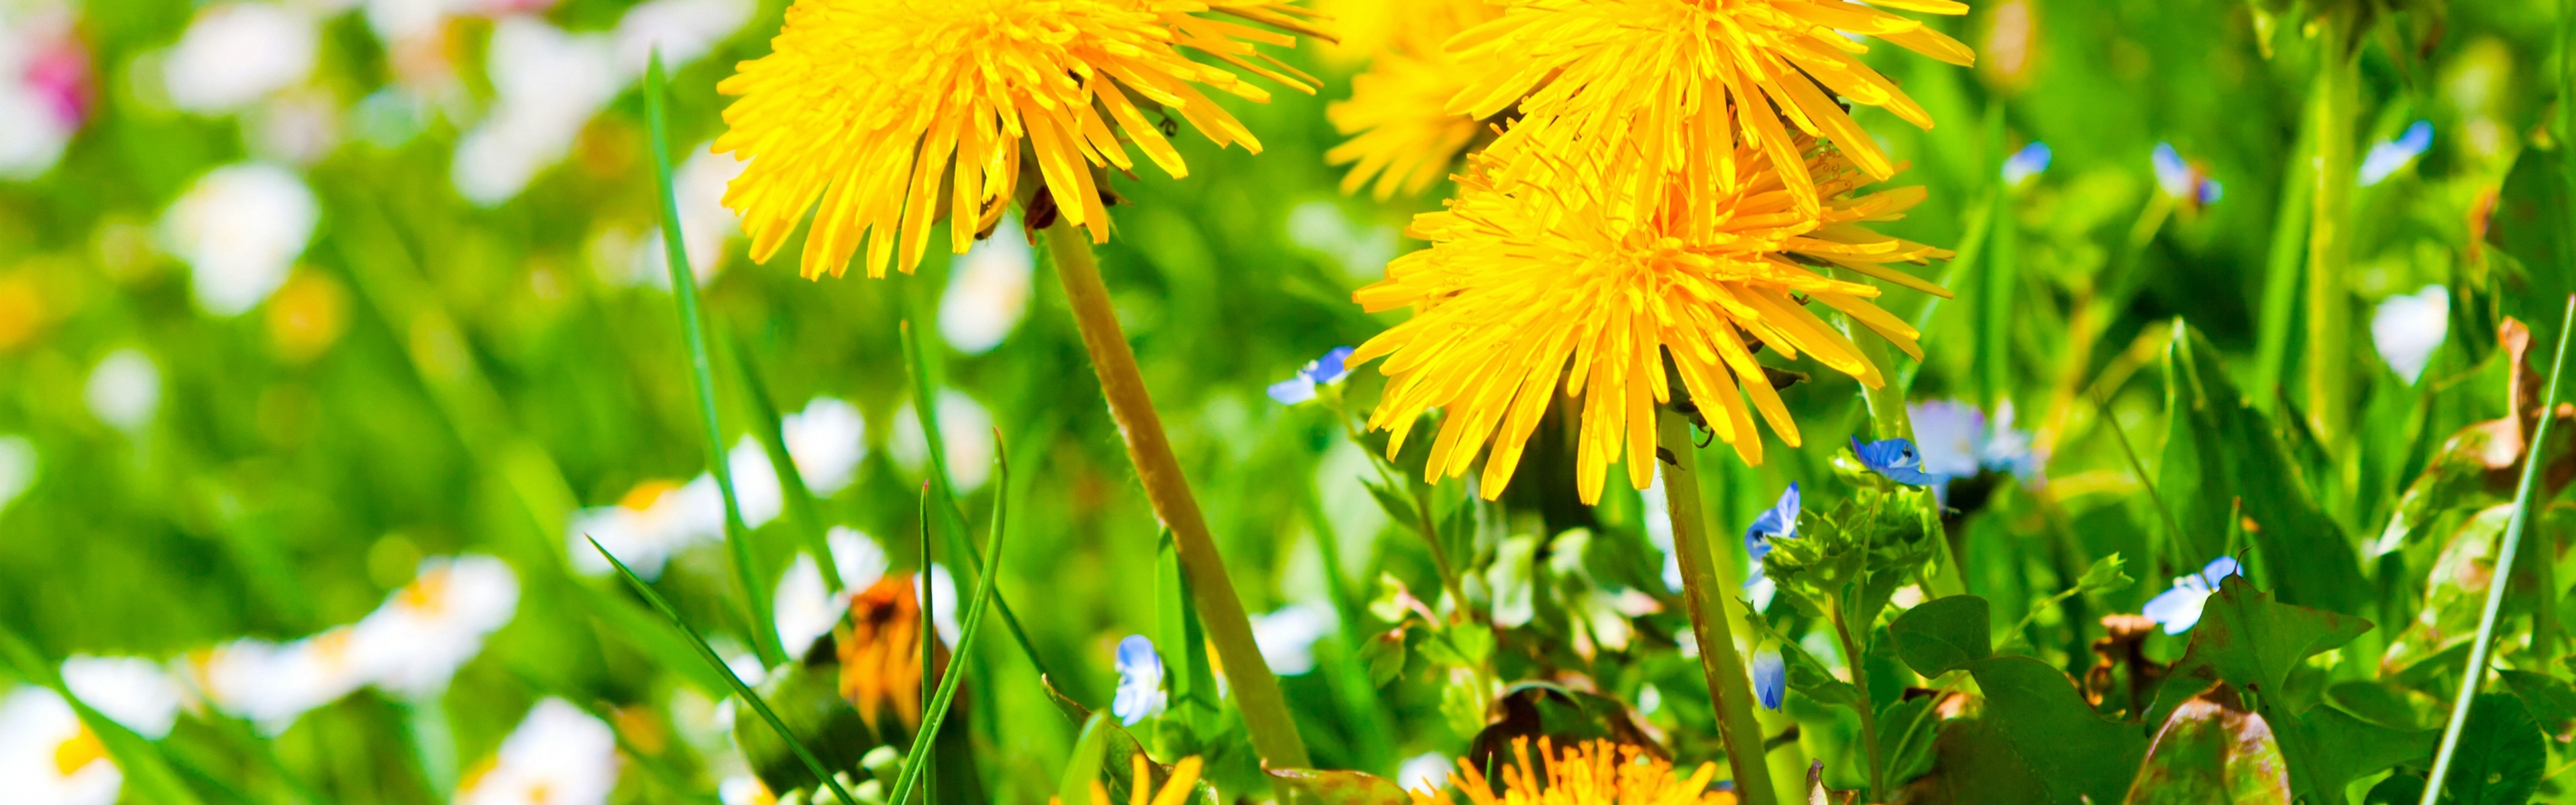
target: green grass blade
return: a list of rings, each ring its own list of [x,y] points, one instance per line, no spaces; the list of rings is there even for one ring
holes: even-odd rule
[[[596,541],[585,536],[595,550],[605,557],[636,592],[647,600],[666,621],[683,635],[701,658],[721,675],[737,695],[773,729],[807,768],[844,803],[855,805],[860,801],[849,794],[819,759],[784,723],[759,695],[736,675],[723,659],[679,614],[673,607],[620,560]]]
[[[2302,116],[2301,132],[2284,172],[2282,197],[2276,213],[2274,232],[2269,248],[2261,306],[2255,375],[2247,390],[2256,409],[2270,415],[2277,406],[2279,384],[2286,368],[2292,326],[2299,315],[2298,302],[2302,276],[2305,269],[2305,247],[2315,182],[2310,165],[2313,116]]]
[[[2539,424],[2529,440],[2511,514],[2496,553],[2496,566],[2503,574],[2511,575],[2534,496],[2539,467],[2545,463],[2542,453],[2557,415],[2559,381],[2565,365],[2570,329],[2576,329],[2576,295],[2569,296],[2545,389]],[[2423,796],[2422,805],[2435,805],[2454,757],[2474,698],[2484,679],[2491,646],[2507,588],[2513,586],[2500,580],[2490,585],[2476,633],[2449,720],[2444,729]],[[2542,606],[2551,606],[2555,591],[2544,591]]]
[[[899,324],[899,333],[914,391],[914,411],[930,455],[929,484],[934,498],[937,521],[962,545],[966,568],[979,580],[985,573],[984,557],[964,536],[966,529],[962,509],[948,483],[943,440],[936,413],[936,388],[932,381],[918,340],[908,319]],[[995,607],[1026,658],[1042,677],[1054,676],[1038,653],[1012,608],[997,595]]]
[[[690,370],[708,445],[710,467],[724,500],[726,540],[738,580],[749,600],[751,643],[764,665],[774,667],[787,659],[772,626],[767,591],[754,567],[719,426],[707,329],[680,229],[666,125],[665,99],[667,82],[657,51],[649,61],[644,92],[653,162],[661,197],[662,231],[671,285],[690,357]]]
[[[965,673],[961,662],[952,660],[949,672],[940,678],[936,694],[924,712],[921,724],[905,757],[905,763],[892,791],[892,805],[907,805],[914,782],[927,779],[923,776],[931,761],[930,744],[938,733]],[[963,659],[968,654],[979,632],[983,614],[996,597],[997,572],[982,575],[961,627],[961,634],[951,657]],[[1007,528],[1007,494],[998,494],[984,553],[998,558]],[[1007,492],[1009,480],[1008,463],[997,442],[997,489]],[[924,604],[924,623],[930,622],[929,608]],[[924,593],[925,603],[932,597]]]
[[[783,417],[770,394],[755,358],[744,340],[738,336],[730,341],[744,389],[759,420],[757,433],[782,488],[786,511],[816,557],[829,591],[841,591],[847,586],[840,576],[816,498],[797,470],[784,440]]]

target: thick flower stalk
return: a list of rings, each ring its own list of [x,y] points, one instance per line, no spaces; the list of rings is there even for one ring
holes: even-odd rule
[[[1826,138],[1842,149],[1863,172],[1883,181],[1898,169],[1835,99],[1882,108],[1921,128],[1934,125],[1926,110],[1859,58],[1869,48],[1843,34],[1871,37],[1949,63],[1968,66],[1975,58],[1968,47],[1920,22],[1881,8],[1954,15],[1968,7],[1952,0],[1885,0],[1866,5],[1833,0],[1502,0],[1504,14],[1451,40],[1448,48],[1479,77],[1449,102],[1449,110],[1482,120],[1517,106],[1523,119],[1487,150],[1509,168],[1496,177],[1501,184],[1588,185],[1617,193],[1633,219],[1660,202],[1670,186],[1701,188],[1736,183],[1736,177],[1760,171],[1744,162],[1748,147],[1779,166],[1798,163],[1804,136]],[[1784,171],[1785,187],[1805,208],[1831,193],[1798,171]]]
[[[1751,464],[1764,452],[1751,419],[1755,410],[1790,447],[1800,445],[1799,431],[1752,352],[1765,346],[1792,360],[1804,354],[1875,389],[1886,379],[1843,333],[1817,314],[1810,303],[1837,310],[1919,359],[1916,330],[1872,303],[1878,286],[1829,277],[1832,265],[1939,295],[1941,289],[1887,264],[1947,257],[1949,252],[1872,232],[1865,223],[1894,220],[1925,197],[1919,186],[1853,195],[1866,178],[1837,150],[1802,138],[1800,163],[1775,171],[1766,152],[1745,146],[1734,159],[1747,168],[1732,185],[1673,193],[1652,218],[1623,217],[1628,199],[1616,191],[1583,184],[1554,190],[1498,188],[1486,169],[1461,177],[1461,195],[1445,211],[1417,216],[1411,233],[1433,245],[1390,263],[1387,278],[1355,292],[1355,300],[1372,312],[1411,306],[1414,316],[1358,347],[1353,362],[1387,358],[1380,370],[1392,378],[1368,424],[1392,432],[1388,455],[1395,456],[1426,409],[1445,411],[1425,475],[1462,476],[1490,443],[1479,491],[1495,498],[1509,481],[1525,443],[1558,390],[1583,399],[1577,454],[1578,490],[1587,503],[1597,500],[1609,465],[1625,456],[1630,483],[1642,491],[1653,479],[1656,404],[1671,399],[1664,362],[1666,353],[1711,429]],[[1814,177],[1823,201],[1815,209],[1799,205],[1783,185],[1789,175]]]
[[[767,261],[813,211],[802,258],[804,276],[839,275],[864,243],[867,274],[881,277],[890,264],[909,272],[924,253],[933,223],[953,215],[949,247],[962,255],[1016,197],[1025,153],[1066,221],[1088,230],[1094,242],[1107,242],[1109,224],[1095,170],[1134,168],[1128,142],[1175,179],[1188,171],[1160,125],[1175,116],[1222,146],[1238,143],[1257,153],[1261,145],[1249,130],[1199,91],[1201,87],[1259,102],[1269,93],[1227,69],[1188,58],[1185,49],[1311,94],[1315,81],[1255,50],[1256,45],[1294,46],[1293,37],[1240,24],[1225,16],[1312,34],[1302,10],[1277,0],[1045,0],[800,0],[790,7],[770,55],[745,63],[718,90],[739,97],[723,113],[729,129],[713,146],[750,163],[726,191],[723,203],[742,218],[755,260]]]
[[[1368,69],[1353,78],[1351,97],[1328,105],[1327,117],[1337,130],[1350,138],[1325,153],[1328,164],[1352,164],[1340,187],[1347,194],[1368,186],[1380,200],[1399,193],[1418,193],[1444,177],[1487,126],[1480,119],[1446,109],[1449,99],[1472,84],[1477,74],[1444,50],[1449,37],[1497,16],[1496,8],[1483,0],[1432,0],[1423,3],[1397,4],[1387,12],[1395,27],[1384,51],[1372,55]]]

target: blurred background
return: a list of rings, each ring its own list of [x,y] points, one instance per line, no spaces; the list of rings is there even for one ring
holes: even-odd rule
[[[723,129],[715,83],[769,48],[780,0],[0,0],[0,633],[0,689],[65,674],[76,695],[135,731],[169,768],[97,801],[439,802],[525,778],[622,802],[751,801],[725,690],[579,537],[613,549],[757,679],[671,289],[638,80],[655,48],[670,67],[678,217],[716,337],[718,408],[758,572],[785,634],[818,635],[836,618],[803,534],[830,532],[844,580],[917,572],[927,452],[897,325],[920,332],[953,482],[976,533],[1005,496],[1012,524],[999,585],[1060,692],[1098,709],[1112,698],[1114,644],[1156,625],[1157,533],[1044,256],[1012,221],[967,256],[932,255],[914,276],[800,279],[788,259],[755,265],[719,195],[739,165],[705,147]],[[1896,290],[1882,304],[1928,331],[1910,397],[1981,409],[1980,428],[2023,440],[2014,469],[1954,490],[1973,588],[2015,616],[2102,553],[2141,557],[2153,519],[2102,411],[2153,465],[2165,436],[2162,354],[2177,317],[2207,336],[2257,407],[2300,404],[2298,286],[2306,201],[2286,201],[2316,49],[2294,21],[2268,23],[2239,0],[1980,0],[1966,17],[1932,20],[1979,50],[1973,71],[1878,47],[1870,58],[1941,121],[1925,132],[1872,108],[1857,114],[1931,197],[1890,231],[1964,253],[1921,272],[1960,292],[1948,302]],[[1100,261],[1153,393],[1320,764],[1411,776],[1468,751],[1474,725],[1444,714],[1444,677],[1405,672],[1371,696],[1357,647],[1396,616],[1354,605],[1442,587],[1431,554],[1363,485],[1380,475],[1344,423],[1375,399],[1373,367],[1347,380],[1346,406],[1280,404],[1264,390],[1332,347],[1360,343],[1398,318],[1362,314],[1349,296],[1410,248],[1403,226],[1446,194],[1344,195],[1326,110],[1394,32],[1375,0],[1342,0],[1344,44],[1306,43],[1285,58],[1325,79],[1321,93],[1227,104],[1268,146],[1258,156],[1182,136],[1191,178],[1114,179],[1116,234]],[[2360,455],[2336,512],[2355,533],[2384,523],[2427,438],[2504,411],[2497,384],[2464,383],[2509,314],[2553,339],[2562,279],[2532,275],[2506,241],[2515,167],[2546,143],[2557,9],[2536,0],[2488,0],[2374,30],[2362,54],[2351,286]],[[1593,511],[1524,473],[1528,499],[1477,509],[1454,480],[1438,492],[1476,523],[1471,600],[1520,601],[1539,558],[1537,614],[1503,628],[1580,632],[1587,677],[1666,731],[1684,760],[1716,753],[1697,665],[1669,650],[1683,620],[1656,570],[1668,541],[1657,503],[1619,486]],[[1072,734],[1018,648],[988,631],[965,711],[989,787],[1008,802],[1043,802]],[[1808,444],[1747,468],[1721,448],[1703,454],[1721,534],[1747,523],[1791,480],[1831,484],[1830,456],[1866,418],[1848,378],[1817,371],[1789,392]],[[0,709],[0,747],[60,726],[65,710],[31,693]],[[785,496],[757,435],[773,413],[814,508]],[[2130,611],[2180,570],[2133,561]],[[2052,615],[2028,626],[2035,646],[2081,646],[2082,634]],[[1598,574],[1596,598],[1550,590],[1570,568]],[[933,571],[939,615],[954,617],[956,582]],[[990,470],[1007,444],[1010,485]]]

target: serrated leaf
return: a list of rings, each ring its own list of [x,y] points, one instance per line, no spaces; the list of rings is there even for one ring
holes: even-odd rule
[[[2029,657],[2003,656],[1965,664],[1986,697],[1983,720],[2050,792],[2049,801],[2071,803],[2088,796],[2095,803],[2115,802],[2126,792],[2146,750],[2146,740],[2130,727],[2101,717],[2083,698],[2073,680],[2060,670]]]
[[[2173,536],[2192,564],[2209,560],[2227,549],[2220,542],[2239,514],[2259,526],[2248,531],[2284,601],[2347,613],[2360,612],[2370,586],[2360,573],[2358,557],[2338,525],[2313,500],[2299,470],[2264,417],[2244,404],[2217,353],[2199,334],[2178,320],[2165,357],[2170,425],[2158,485],[2182,533]]]
[[[2098,593],[2126,589],[2135,583],[2125,572],[2125,561],[2121,555],[2115,552],[2095,561],[2077,581],[2077,590],[2087,593]]]
[[[2498,675],[2515,696],[2521,699],[2527,710],[2545,730],[2554,734],[2564,734],[2576,721],[2576,687],[2564,680],[2534,672],[2507,669],[2498,671]]]
[[[1910,667],[1926,677],[1934,677],[1966,663],[1988,658],[1992,653],[1990,604],[1981,597],[1970,595],[1953,595],[1926,601],[1896,618],[1888,627],[1898,655]]]

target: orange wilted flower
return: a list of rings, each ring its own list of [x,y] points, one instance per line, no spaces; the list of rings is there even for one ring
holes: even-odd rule
[[[883,729],[882,716],[889,705],[907,730],[919,727],[921,715],[923,617],[915,587],[907,576],[889,574],[852,599],[847,617],[834,631],[837,657],[841,665],[840,693],[874,729]],[[934,673],[942,673],[949,659],[945,645],[934,645]]]

